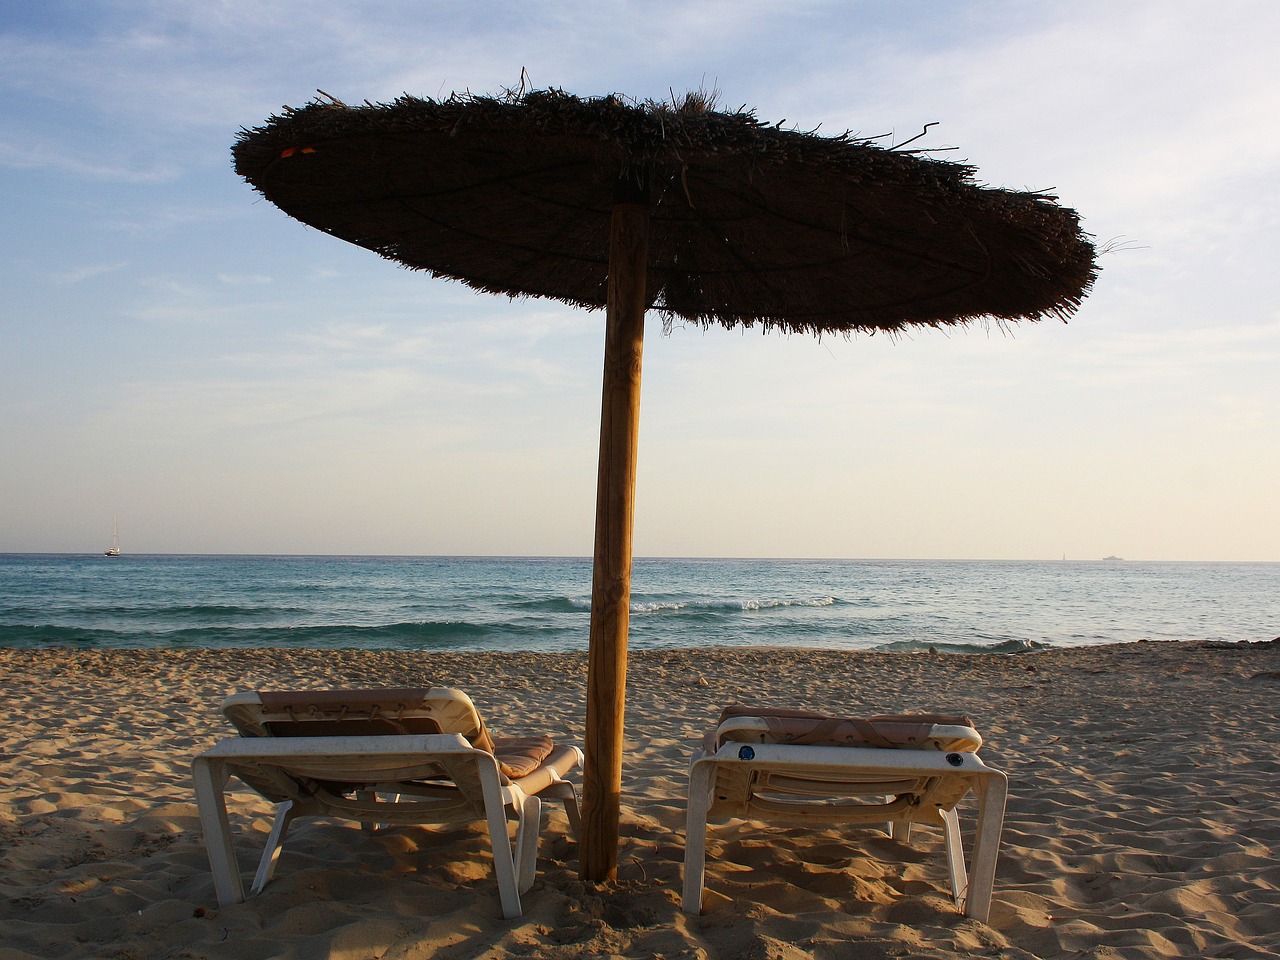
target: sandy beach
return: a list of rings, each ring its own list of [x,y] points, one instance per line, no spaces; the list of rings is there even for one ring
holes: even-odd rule
[[[1280,721],[1280,644],[1135,643],[1007,656],[854,653],[767,649],[644,652],[632,655],[621,864],[618,882],[602,888],[582,884],[562,812],[554,810],[544,833],[539,876],[519,921],[502,920],[482,826],[405,827],[364,834],[353,824],[314,820],[295,827],[269,888],[241,906],[217,908],[188,774],[190,758],[230,732],[216,709],[225,694],[244,689],[447,684],[467,689],[497,734],[547,733],[581,743],[586,659],[582,654],[443,654],[285,650],[110,651],[0,650],[0,682],[8,708],[0,744],[0,958],[484,958],[617,956],[730,960],[979,956],[1006,958],[1280,957]],[[722,705],[736,700],[856,714],[921,710],[967,712],[988,740],[981,755],[1010,775],[1010,797],[990,923],[959,916],[949,900],[940,835],[921,828],[909,847],[875,832],[728,824],[711,830],[707,912],[696,919],[679,911],[686,770],[691,749]],[[250,873],[268,825],[269,804],[237,788],[229,799],[243,870]]]

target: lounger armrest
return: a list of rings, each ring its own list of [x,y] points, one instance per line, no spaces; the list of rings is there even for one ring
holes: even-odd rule
[[[936,724],[930,734],[930,741],[945,742],[950,741],[955,744],[954,749],[969,752],[975,752],[983,743],[983,739],[976,729],[971,726],[943,724]]]

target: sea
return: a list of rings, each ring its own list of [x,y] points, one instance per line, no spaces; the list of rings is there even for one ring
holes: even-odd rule
[[[1137,562],[1120,560],[1052,561],[685,559],[641,558],[633,564],[630,646],[634,649],[764,646],[1013,654],[1045,648],[1146,640],[1264,641],[1280,636],[1280,563]],[[591,560],[583,558],[379,557],[0,554],[0,646],[28,648],[340,648],[469,651],[579,651],[588,648]]]

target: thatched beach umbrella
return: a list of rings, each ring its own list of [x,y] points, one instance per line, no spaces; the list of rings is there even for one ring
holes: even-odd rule
[[[680,103],[633,103],[615,96],[584,100],[557,90],[495,97],[455,96],[441,102],[405,97],[385,105],[310,104],[242,133],[233,150],[237,172],[292,217],[400,263],[498,294],[554,298],[584,308],[606,308],[606,336],[590,640],[581,868],[585,879],[599,881],[616,874],[635,471],[644,315],[649,308],[670,319],[809,332],[896,331],[911,325],[949,325],[983,317],[1006,320],[1066,317],[1079,305],[1095,276],[1094,250],[1072,213],[1047,196],[978,187],[971,168],[845,136],[823,137],[759,122],[751,112],[719,113],[697,94]]]

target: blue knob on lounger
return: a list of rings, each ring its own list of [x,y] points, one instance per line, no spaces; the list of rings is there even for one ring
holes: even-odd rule
[[[740,748],[738,754],[739,759],[746,760],[750,760],[754,759],[755,755],[753,748],[745,745]]]
[[[946,759],[949,764],[953,766],[962,766],[964,762],[963,756],[959,753],[954,753],[954,752],[947,755]]]

